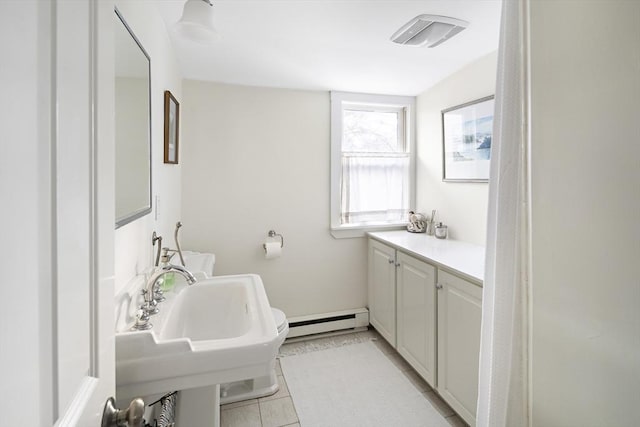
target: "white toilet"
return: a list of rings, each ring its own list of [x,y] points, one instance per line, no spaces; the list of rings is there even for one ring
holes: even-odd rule
[[[226,404],[271,395],[277,392],[279,388],[275,367],[270,374],[266,376],[224,384],[220,384],[221,404]],[[280,309],[272,308],[274,319],[278,329],[278,347],[283,343],[289,331],[289,326],[284,313]]]

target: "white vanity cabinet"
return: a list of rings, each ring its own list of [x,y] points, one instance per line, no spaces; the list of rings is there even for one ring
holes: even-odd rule
[[[430,385],[435,386],[436,366],[436,287],[436,269],[431,265],[399,251],[374,239],[369,239],[369,308],[370,322],[377,330]]]
[[[469,425],[475,425],[478,379],[478,368],[480,345],[480,330],[482,310],[482,287],[440,269],[438,275],[438,373],[437,388],[438,392],[443,398]]]
[[[396,292],[395,288],[396,272],[396,250],[373,239],[369,239],[368,260],[368,287],[369,321],[376,329],[392,346],[396,347]]]
[[[430,236],[412,234],[405,231],[370,233],[368,275],[370,323],[467,423],[475,426],[482,301],[482,273],[484,266],[484,249],[468,243],[436,239]]]

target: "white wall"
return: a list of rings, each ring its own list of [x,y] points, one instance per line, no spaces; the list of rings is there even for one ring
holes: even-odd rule
[[[533,301],[532,370],[533,426],[637,426],[640,413],[640,28],[640,3],[632,1],[582,1],[578,7],[575,1],[549,1],[535,0],[531,2],[531,101],[533,228]]]
[[[416,168],[417,176],[416,211],[430,214],[433,209],[437,210],[436,219],[448,225],[449,237],[481,245],[485,244],[488,192],[488,183],[455,183],[442,181],[442,127],[441,110],[495,94],[497,53],[494,52],[470,64],[424,92],[417,97],[417,159]]]
[[[182,79],[178,64],[163,21],[155,5],[155,1],[143,0],[116,0],[117,7],[151,58],[152,128],[152,196],[154,212],[116,230],[115,235],[116,270],[115,285],[116,293],[124,287],[132,278],[152,265],[153,259],[151,237],[154,230],[165,238],[163,246],[173,246],[173,231],[176,222],[181,219],[181,164],[177,165],[164,164],[164,90],[170,90],[180,103],[182,99]],[[159,197],[159,218],[155,221],[156,201],[155,195]]]
[[[185,80],[182,116],[183,132],[182,150],[184,163],[182,208],[184,227],[183,248],[193,250],[210,251],[216,254],[215,274],[256,273],[261,275],[271,304],[283,310],[290,317],[366,306],[366,244],[363,238],[335,240],[329,233],[330,136],[330,93],[246,87]],[[284,235],[285,244],[282,258],[265,261],[262,244],[270,228]]]

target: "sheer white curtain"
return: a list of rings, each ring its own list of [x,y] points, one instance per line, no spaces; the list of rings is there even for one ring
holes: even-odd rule
[[[477,427],[528,426],[528,375],[527,371],[528,319],[527,301],[528,295],[528,222],[527,145],[526,116],[527,112],[526,71],[526,17],[527,0],[505,0],[503,4],[498,66],[494,127],[489,190],[489,204],[482,323],[477,418]]]
[[[408,216],[409,200],[408,183],[409,171],[409,155],[351,155],[343,154],[342,161],[341,206],[342,206],[341,219],[342,224],[381,223],[406,221]]]

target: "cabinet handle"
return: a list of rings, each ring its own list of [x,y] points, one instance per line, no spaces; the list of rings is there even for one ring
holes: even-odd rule
[[[443,289],[443,285],[439,283],[436,284],[436,289],[440,290]]]
[[[397,266],[395,267],[400,267],[401,264],[399,263],[394,264]]]
[[[389,264],[392,264],[396,261],[393,259],[389,258],[388,260]]]

